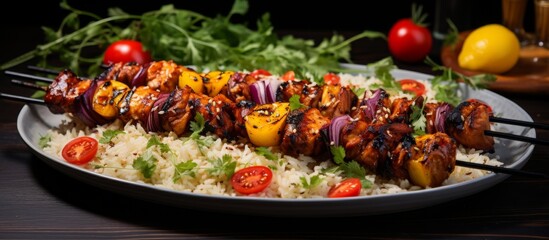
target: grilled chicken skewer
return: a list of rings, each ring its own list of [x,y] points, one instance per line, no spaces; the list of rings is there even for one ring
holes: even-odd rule
[[[260,128],[253,125],[259,122],[249,118],[266,116],[278,118],[277,124],[285,131],[278,130],[275,134],[280,136],[280,148],[284,154],[296,156],[301,154],[315,156],[326,153],[326,146],[323,133],[331,124],[330,118],[324,116],[318,108],[303,108],[289,112],[289,103],[279,103],[259,105],[255,108],[253,103],[247,104],[245,99],[236,104],[222,94],[211,97],[194,92],[190,87],[178,88],[169,93],[163,93],[146,86],[135,87],[131,89],[123,83],[114,80],[104,81],[81,80],[67,76],[65,71],[48,89],[45,102],[53,113],[73,113],[87,124],[112,121],[116,117],[126,122],[133,121],[141,123],[150,131],[172,131],[179,135],[186,133],[190,119],[199,112],[207,122],[207,129],[222,138],[249,137],[253,141],[253,129]],[[382,172],[385,176],[404,178],[423,176],[437,176],[436,178],[430,177],[426,180],[412,180],[412,182],[426,186],[438,186],[446,179],[455,165],[455,143],[443,133],[415,141],[403,141],[404,138],[410,138],[411,129],[407,124],[401,123],[368,123],[353,119],[338,136],[343,136],[342,143],[349,156],[374,172]],[[424,168],[425,164],[408,165],[417,158],[441,162],[441,164],[430,164],[436,166],[443,165],[445,168]],[[410,166],[421,173],[407,174]],[[428,144],[425,142],[444,142],[448,144]],[[401,156],[395,160],[386,156]],[[392,168],[377,167],[390,165]],[[271,125],[276,123],[272,120]]]
[[[131,86],[147,86],[151,89],[166,93],[173,91],[176,87],[190,86],[196,93],[203,93],[211,97],[221,94],[236,103],[246,100],[255,102],[259,104],[278,101],[287,103],[291,97],[297,94],[301,103],[312,108],[318,108],[322,115],[332,119],[339,116],[349,114],[354,118],[364,120],[369,123],[391,123],[400,122],[409,124],[413,106],[422,106],[424,100],[422,96],[412,99],[400,98],[390,101],[387,93],[381,89],[371,92],[367,92],[359,99],[352,91],[350,87],[337,84],[316,85],[304,80],[296,81],[292,80],[282,81],[275,79],[270,79],[265,75],[256,75],[239,72],[225,71],[213,71],[206,74],[200,74],[192,69],[176,64],[171,61],[158,61],[141,65],[130,63],[116,63],[94,80],[116,80]],[[478,103],[464,102],[455,108],[445,103],[425,103],[424,114],[427,120],[426,133],[446,132],[460,144],[467,147],[493,152],[494,141],[492,137],[484,134],[484,130],[490,130],[489,111],[489,106]],[[69,71],[63,71],[57,78],[78,78],[75,74]],[[72,95],[78,95],[80,87],[85,89],[90,80],[84,80]],[[66,104],[70,106],[71,99],[60,105]],[[246,101],[243,105],[250,105]],[[451,116],[447,122],[447,116]]]

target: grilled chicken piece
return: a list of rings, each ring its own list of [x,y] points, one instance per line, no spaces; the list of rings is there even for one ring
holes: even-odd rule
[[[326,151],[326,147],[320,131],[329,126],[330,122],[329,118],[323,116],[317,108],[301,108],[290,112],[287,119],[283,137],[280,145],[282,152],[291,156],[298,156],[301,154],[309,156],[318,156]]]
[[[232,114],[235,110],[236,107],[234,103],[229,100],[226,96],[219,94],[212,98],[202,94],[198,94],[193,92],[190,95],[188,100],[190,107],[195,113],[199,113],[204,117],[205,123],[205,130],[213,133],[222,138],[233,139],[237,138],[234,123],[235,119]]]
[[[155,101],[160,93],[157,91],[145,86],[135,87],[130,91],[127,91],[125,96],[121,97],[124,99],[119,102],[118,110],[119,108],[119,118],[124,122],[128,122],[134,120],[138,121],[144,126],[147,124],[148,116],[152,108]]]
[[[229,99],[236,103],[238,103],[244,100],[250,100],[252,99],[249,86],[256,82],[258,80],[251,75],[243,73],[237,72],[231,78],[228,83],[228,87],[220,91],[225,94]]]
[[[389,157],[389,153],[392,149],[396,148],[399,143],[403,141],[404,137],[413,131],[408,125],[403,123],[383,124],[369,124],[364,121],[359,120],[350,122],[342,128],[341,135],[341,144],[345,150],[346,154],[346,158],[355,160],[372,172],[378,173],[384,175],[388,175],[388,173],[386,165]]]
[[[187,132],[188,128],[189,122],[194,114],[191,107],[188,103],[189,103],[189,97],[193,90],[187,86],[181,89],[177,89],[173,91],[165,104],[162,108],[162,118],[161,125],[162,123],[162,128],[168,131],[172,131],[179,136]]]
[[[453,139],[444,133],[438,132],[434,134],[429,134],[418,137],[415,139],[416,145],[410,148],[411,154],[411,159],[406,163],[410,181],[414,184],[423,187],[433,187],[440,186],[449,176],[455,168],[456,156],[456,145]]]
[[[407,167],[408,162],[412,156],[412,152],[413,154],[419,150],[413,148],[416,146],[415,140],[411,135],[407,135],[403,137],[402,142],[398,144],[396,148],[395,148],[390,151],[389,160],[386,165],[387,171],[387,175],[399,179],[409,179],[409,175]]]
[[[148,86],[153,89],[158,89],[162,92],[170,92],[174,90],[178,85],[179,78],[182,72],[190,69],[183,66],[175,64],[172,60],[168,61],[163,61],[151,62],[147,70],[146,81]]]
[[[354,109],[351,114],[352,117],[369,123],[389,123],[389,121],[391,102],[389,98],[389,94],[383,89],[379,89],[373,92],[365,92],[363,98]]]
[[[69,113],[73,113],[75,105],[74,102],[76,98],[84,94],[89,88],[93,80],[79,78],[75,73],[69,70],[65,70],[60,72],[53,82],[48,86],[44,100],[48,108],[52,113],[56,114]]]
[[[391,105],[389,118],[390,122],[406,123],[410,123],[410,119],[409,119],[413,112],[413,106],[416,106],[420,108],[423,104],[424,98],[421,96],[413,99],[401,98],[394,99]]]
[[[280,89],[277,92],[277,101],[288,102],[291,97],[296,94],[300,96],[300,103],[304,104],[305,106],[314,107],[318,106],[321,96],[322,92],[322,88],[319,86],[306,80],[302,80],[300,81],[290,81],[284,82],[280,85]]]
[[[318,107],[322,114],[323,115],[331,119],[346,114],[350,114],[352,107],[356,105],[358,98],[348,86],[343,87],[339,84],[335,85],[324,85],[322,91],[322,95]]]
[[[491,129],[489,118],[491,114],[489,106],[477,101],[472,102],[466,101],[461,103],[448,114],[445,123],[445,132],[459,143],[468,148],[472,148],[489,152],[494,152],[494,141],[493,137],[485,135],[483,131]]]
[[[99,75],[95,80],[114,80],[122,82],[128,85],[132,85],[132,81],[139,75],[146,73],[146,69],[148,68],[148,64],[141,65],[133,62],[131,63],[124,63],[120,62],[111,65],[108,69]]]

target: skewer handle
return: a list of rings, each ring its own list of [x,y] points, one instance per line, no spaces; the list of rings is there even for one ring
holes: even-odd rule
[[[20,102],[29,103],[40,104],[44,104],[44,102],[42,99],[38,99],[27,97],[3,93],[0,92],[0,98],[11,100],[14,100]]]
[[[544,173],[532,172],[521,170],[496,166],[489,165],[470,162],[464,161],[456,160],[456,165],[464,167],[466,167],[491,171],[497,173],[511,174],[512,175],[522,176],[548,179],[549,175]]]
[[[530,122],[512,119],[503,118],[497,117],[493,117],[493,116],[488,119],[492,122],[495,122],[509,124],[521,126],[536,128],[549,130],[549,124],[538,123],[534,122]]]
[[[549,140],[545,140],[541,139],[533,138],[517,135],[506,133],[493,131],[489,130],[485,130],[484,133],[485,135],[490,136],[515,140],[532,143],[533,144],[549,145]]]

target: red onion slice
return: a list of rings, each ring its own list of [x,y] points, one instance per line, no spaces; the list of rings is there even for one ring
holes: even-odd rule
[[[353,119],[348,115],[342,115],[332,119],[331,123],[330,123],[328,131],[329,131],[329,135],[330,145],[337,146],[339,146],[340,133],[342,128]]]
[[[282,83],[282,81],[278,79],[269,79],[266,85],[266,102],[268,103],[272,103],[276,102],[276,96],[278,89]]]
[[[75,113],[74,111],[75,116],[83,122],[90,127],[95,127],[96,125],[100,125],[104,124],[108,122],[108,120],[94,111],[92,105],[93,101],[93,97],[96,91],[98,85],[98,81],[92,81],[90,87],[80,96],[76,97],[75,102]]]
[[[265,88],[265,81],[257,81],[250,85],[250,93],[253,101],[258,104],[264,104],[266,103]]]
[[[143,86],[147,85],[147,74],[150,63],[146,63],[144,64],[143,64],[138,72],[131,81],[129,86],[131,87],[136,86]]]
[[[365,114],[367,118],[372,119],[373,119],[377,110],[377,106],[381,97],[381,90],[379,89],[377,89],[370,98],[365,100],[367,108],[364,109]]]
[[[437,132],[441,132],[444,133],[445,131],[445,120],[447,116],[451,109],[450,110],[450,105],[447,103],[443,103],[436,109],[435,116],[435,121],[434,125]]]
[[[169,93],[161,93],[158,97],[156,101],[155,101],[151,110],[149,113],[147,120],[146,126],[146,130],[149,132],[158,132],[162,131],[162,124],[161,119],[159,115],[162,110],[163,112],[163,106],[164,104],[168,99],[170,95]]]

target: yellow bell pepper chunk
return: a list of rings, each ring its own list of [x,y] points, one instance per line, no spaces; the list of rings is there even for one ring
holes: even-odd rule
[[[250,141],[255,145],[265,147],[279,145],[290,108],[289,103],[284,102],[275,102],[275,103],[259,105],[253,108],[253,109],[245,118],[245,125]]]
[[[416,185],[423,187],[431,186],[432,184],[432,177],[430,171],[426,168],[422,162],[423,157],[422,157],[418,159],[410,160],[408,163],[408,171],[411,182]]]
[[[103,117],[108,118],[115,118],[118,114],[118,104],[121,100],[127,91],[129,91],[129,87],[125,84],[121,82],[113,80],[102,82],[98,87],[93,97],[92,106],[93,110]]]
[[[232,76],[235,73],[232,71],[212,71],[205,74],[204,79],[204,86],[206,89],[206,94],[211,97],[218,95],[221,90],[226,86],[229,80]]]
[[[179,88],[184,88],[185,86],[189,86],[194,92],[198,93],[202,93],[204,87],[203,76],[197,72],[192,70],[186,70],[184,71],[183,71],[179,78],[178,84]]]

